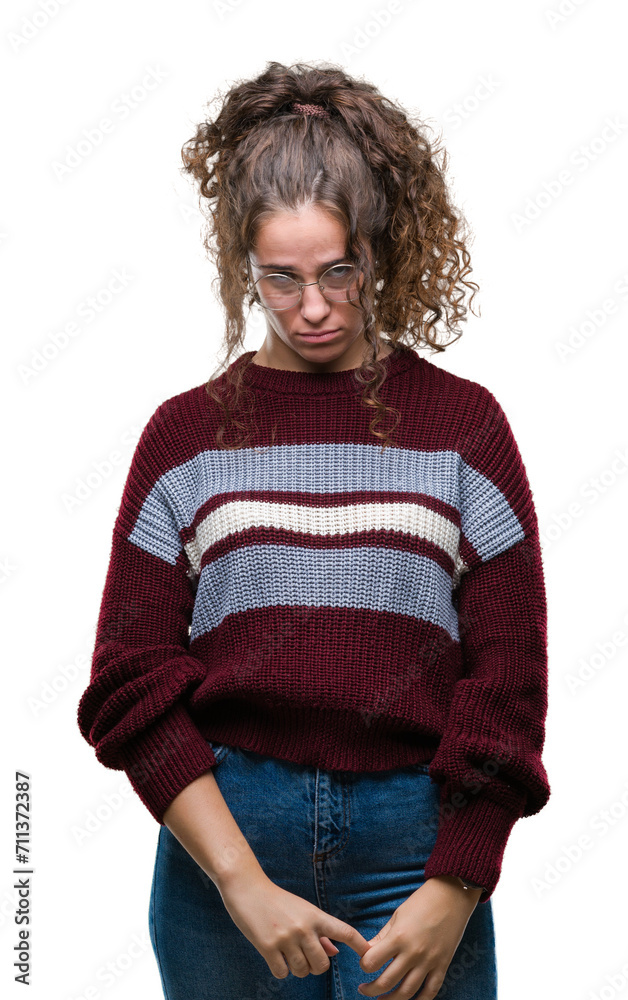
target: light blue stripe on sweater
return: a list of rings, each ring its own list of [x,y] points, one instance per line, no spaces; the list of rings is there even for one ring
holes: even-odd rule
[[[461,532],[474,547],[483,562],[506,550],[514,544],[524,538],[524,529],[503,494],[488,478],[460,459],[460,497],[458,507],[461,517]]]
[[[372,547],[354,547],[346,549],[320,549],[267,544],[248,546],[234,550],[206,565],[201,572],[196,596],[190,639],[195,639],[218,626],[227,615],[255,608],[280,605],[297,605],[354,608],[398,613],[429,621],[444,628],[454,640],[459,641],[457,615],[451,600],[451,575],[429,557],[401,550]]]
[[[463,533],[484,560],[507,548],[524,536],[521,525],[502,493],[491,481],[463,461],[457,452],[451,450],[435,451],[389,448],[382,453],[377,445],[340,443],[271,446],[265,449],[243,449],[233,452],[206,450],[165,473],[146,498],[130,537],[133,543],[173,565],[182,549],[179,531],[191,524],[198,509],[212,497],[228,491],[254,490],[317,493],[338,493],[348,491],[398,491],[424,493],[448,504],[460,511]]]

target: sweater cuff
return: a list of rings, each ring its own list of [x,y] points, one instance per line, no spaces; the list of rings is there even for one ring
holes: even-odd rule
[[[425,866],[424,879],[437,875],[448,875],[460,877],[485,888],[478,902],[488,902],[499,880],[505,847],[515,822],[522,816],[522,809],[518,814],[489,798],[481,795],[473,797],[460,807],[456,807],[447,795],[445,787],[441,787],[439,825],[435,845]]]
[[[179,701],[147,728],[120,747],[120,756],[123,768],[132,786],[153,817],[163,826],[163,814],[170,803],[183,788],[215,765],[216,759],[207,741],[200,732],[183,704]]]

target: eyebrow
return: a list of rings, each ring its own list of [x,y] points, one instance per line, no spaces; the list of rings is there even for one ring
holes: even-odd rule
[[[266,265],[261,264],[257,264],[256,267],[263,269],[268,269],[297,272],[299,270],[289,265],[268,264]],[[320,265],[319,270],[326,269],[340,263],[348,261],[348,256],[344,256]]]

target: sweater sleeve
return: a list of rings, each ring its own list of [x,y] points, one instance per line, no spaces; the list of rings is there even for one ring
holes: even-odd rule
[[[113,533],[109,563],[100,607],[89,683],[79,700],[77,716],[80,733],[95,750],[97,759],[106,767],[125,771],[134,790],[160,825],[166,807],[184,787],[215,764],[214,754],[188,712],[185,698],[205,677],[206,666],[189,654],[189,629],[194,601],[192,583],[163,472],[169,449],[162,425],[163,403],[145,426],[132,459]]]
[[[444,734],[430,766],[430,776],[441,785],[439,823],[435,845],[426,865],[425,877],[443,874],[459,876],[485,888],[479,902],[488,902],[499,880],[505,847],[516,820],[539,812],[549,799],[550,787],[542,761],[547,707],[547,621],[546,596],[537,518],[525,467],[503,409],[488,390],[483,390],[483,411],[474,430],[465,437],[460,446],[460,476],[461,554],[459,579],[452,596],[457,609],[464,673],[455,686]]]

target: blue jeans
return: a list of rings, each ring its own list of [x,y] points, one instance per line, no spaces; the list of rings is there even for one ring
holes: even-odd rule
[[[430,779],[426,763],[378,772],[327,771],[313,766],[295,764],[225,744],[208,741],[218,760],[212,771],[226,802],[266,875],[275,883],[354,927],[369,941],[384,926],[398,906],[423,884],[424,867],[436,840],[440,787]],[[165,825],[159,831],[149,908],[149,932],[167,1000],[355,1000],[359,983],[375,980],[392,959],[374,973],[366,974],[359,968],[359,956],[345,943],[334,941],[340,953],[330,958],[330,967],[324,974],[277,979],[262,956],[234,923],[223,903],[218,889]],[[476,905],[437,996],[439,1000],[495,1000],[497,976],[491,899]]]

